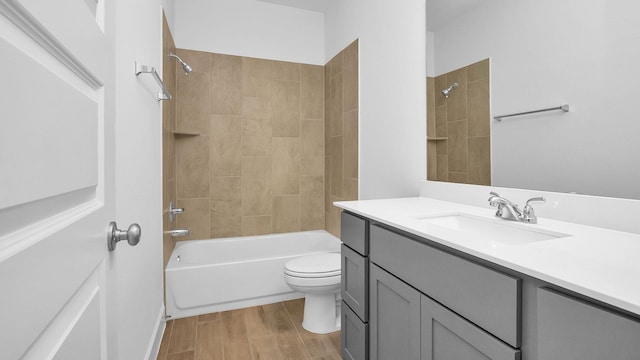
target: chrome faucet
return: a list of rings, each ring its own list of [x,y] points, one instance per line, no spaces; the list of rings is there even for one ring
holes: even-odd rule
[[[527,201],[523,210],[520,209],[516,204],[494,192],[490,192],[490,198],[488,199],[490,206],[497,207],[496,216],[504,219],[533,224],[537,224],[537,217],[531,204],[534,202],[546,202],[545,198],[539,197],[532,198]]]

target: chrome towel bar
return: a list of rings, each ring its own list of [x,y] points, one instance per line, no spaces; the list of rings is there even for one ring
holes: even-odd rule
[[[570,105],[566,104],[561,106],[543,109],[524,112],[505,115],[495,116],[494,117],[495,120],[500,121],[504,118],[530,114],[542,112],[552,111],[557,110],[561,110],[564,112],[568,112],[569,110],[569,106]]]
[[[157,95],[158,101],[163,100],[168,100],[172,98],[168,90],[154,67],[140,64],[135,61],[135,71],[136,77],[142,73],[148,73],[152,75],[161,89]]]

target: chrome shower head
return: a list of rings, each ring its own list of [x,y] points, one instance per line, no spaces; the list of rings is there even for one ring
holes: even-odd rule
[[[179,57],[176,55],[170,52],[169,57],[175,58],[181,65],[185,74],[186,75],[187,75],[193,70],[192,67],[185,62]]]
[[[442,90],[442,93],[445,98],[448,98],[451,91],[459,86],[457,82],[452,83],[447,89]]]

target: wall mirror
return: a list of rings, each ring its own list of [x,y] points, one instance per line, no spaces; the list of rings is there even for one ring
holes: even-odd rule
[[[586,2],[577,0],[427,0],[427,75],[432,78],[489,58],[490,76],[490,184],[496,186],[635,199],[640,199],[640,64],[640,22],[636,19],[640,11],[640,2],[624,0],[594,0]],[[560,106],[569,103],[569,112],[555,111],[495,120],[495,116]],[[443,89],[435,88],[436,97],[451,84],[445,84]]]

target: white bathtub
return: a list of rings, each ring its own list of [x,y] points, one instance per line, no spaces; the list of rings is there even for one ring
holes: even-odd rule
[[[284,281],[283,272],[284,264],[290,259],[304,255],[331,252],[340,252],[340,240],[324,230],[257,236],[178,242],[172,254],[166,269],[166,296],[167,314],[173,318],[179,318],[203,314],[271,303],[303,297],[303,294],[291,290]]]

